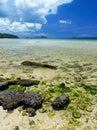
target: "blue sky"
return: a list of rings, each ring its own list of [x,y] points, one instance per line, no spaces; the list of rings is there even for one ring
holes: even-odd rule
[[[65,38],[72,37],[97,37],[97,0],[46,0],[0,0],[0,32],[3,33],[9,33],[18,35],[20,37],[28,37],[43,36],[63,38],[64,36]]]

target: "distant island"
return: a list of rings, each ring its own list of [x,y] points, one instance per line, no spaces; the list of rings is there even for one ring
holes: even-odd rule
[[[16,39],[20,37],[17,36],[12,34],[0,33],[0,38],[15,38]]]

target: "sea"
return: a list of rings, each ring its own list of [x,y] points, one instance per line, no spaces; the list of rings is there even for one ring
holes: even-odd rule
[[[15,61],[19,61],[28,60],[40,62],[48,62],[50,63],[59,65],[63,63],[61,62],[67,62],[78,61],[82,62],[89,61],[95,62],[95,58],[97,61],[97,40],[92,40],[88,39],[82,40],[84,39],[0,39],[0,57],[1,61],[7,60],[8,61],[12,60]]]

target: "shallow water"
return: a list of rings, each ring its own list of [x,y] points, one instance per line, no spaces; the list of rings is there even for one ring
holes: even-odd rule
[[[27,60],[28,60],[36,62],[40,62],[49,64],[57,66],[59,68],[65,68],[66,63],[67,64],[71,64],[71,63],[75,64],[75,62],[78,62],[78,64],[82,64],[86,63],[90,64],[91,63],[96,66],[97,64],[97,40],[71,40],[49,39],[0,39],[0,72],[1,74],[10,73],[22,73],[24,70],[25,69],[21,67],[21,62]],[[28,71],[29,70],[26,70],[26,74]],[[43,75],[43,73],[40,74]],[[30,69],[29,72],[30,74]],[[47,73],[46,71],[45,73]]]
[[[55,40],[45,39],[33,39],[29,40],[21,39],[0,39],[0,59],[5,59],[6,57],[8,61],[9,60],[11,59],[20,61],[21,60],[35,60],[52,62],[60,62],[60,60],[65,62],[79,60],[81,61],[92,60],[91,58],[95,58],[97,55],[97,41],[95,40],[59,40],[53,39]]]

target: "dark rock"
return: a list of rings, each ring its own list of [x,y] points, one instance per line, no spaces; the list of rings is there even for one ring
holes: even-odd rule
[[[31,61],[23,61],[21,64],[25,66],[32,66],[33,65]]]
[[[31,107],[35,109],[37,109],[41,107],[42,103],[42,98],[40,94],[37,94],[33,92],[25,92],[23,95],[23,101],[25,105],[25,107]]]
[[[8,81],[8,85],[10,86],[13,85],[17,85],[18,84],[18,80],[14,80],[12,81]]]
[[[25,66],[37,67],[48,68],[53,69],[57,69],[57,67],[55,66],[51,66],[53,65],[46,64],[35,62],[27,61],[23,61],[25,62],[20,63]]]
[[[40,81],[39,80],[35,80],[23,79],[19,79],[18,82],[21,86],[26,86],[26,87],[34,85],[38,85]]]
[[[15,109],[16,108],[21,105],[22,105],[23,91],[19,90],[11,90],[9,91],[4,91],[0,92],[0,105],[2,105],[4,109],[11,110]]]
[[[14,80],[14,81],[2,82],[1,80],[0,85],[0,91],[2,91],[8,89],[8,87],[12,85],[16,85],[18,81]]]
[[[13,130],[19,130],[19,126],[15,126]]]
[[[66,107],[69,103],[69,96],[65,94],[61,94],[63,95],[60,95],[57,97],[55,99],[52,103],[52,105],[51,103],[52,107],[56,110],[60,110],[65,108],[63,107]]]
[[[47,64],[43,64],[43,68],[44,67],[52,69],[58,69],[56,68],[58,67]]]
[[[9,85],[7,82],[0,82],[0,91],[2,91],[8,89]]]
[[[34,120],[30,120],[32,121],[29,121],[29,124],[30,126],[35,125],[35,121]]]
[[[62,82],[60,85],[61,87],[65,87],[65,83]]]

